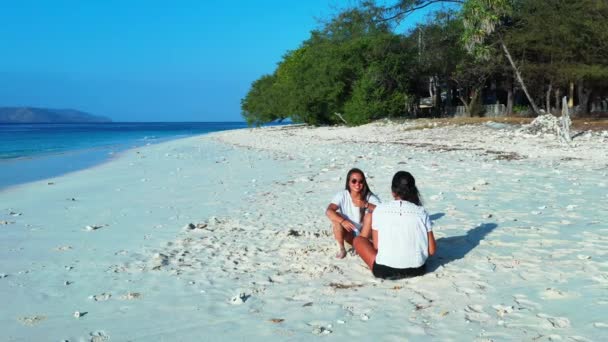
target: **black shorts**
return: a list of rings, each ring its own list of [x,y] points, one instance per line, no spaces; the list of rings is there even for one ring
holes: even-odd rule
[[[397,279],[413,277],[422,275],[426,272],[425,265],[423,265],[417,268],[394,268],[380,264],[374,262],[372,270],[373,275],[378,278],[389,279]]]

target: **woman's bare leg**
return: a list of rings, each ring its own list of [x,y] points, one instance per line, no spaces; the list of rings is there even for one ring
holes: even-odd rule
[[[354,237],[352,233],[347,231],[338,223],[332,223],[332,227],[335,239],[338,245],[339,249],[338,253],[336,255],[337,258],[344,258],[346,255],[346,251],[344,243],[345,241],[352,245],[353,243],[353,237]]]
[[[359,236],[354,239],[353,245],[356,252],[360,255],[363,260],[368,266],[371,271],[377,254],[377,250],[375,250],[373,244],[369,239]]]

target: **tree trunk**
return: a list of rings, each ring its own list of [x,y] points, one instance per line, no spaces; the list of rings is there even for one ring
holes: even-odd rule
[[[446,92],[446,105],[443,109],[443,116],[447,117],[448,116],[451,114],[452,108],[452,98],[453,100],[452,93],[452,88],[448,81]]]
[[[549,82],[548,91],[547,89],[546,96],[546,113],[551,113],[551,98],[552,86],[552,82]]]
[[[465,112],[464,117],[473,117],[471,116],[479,114],[477,113],[473,113],[473,112],[476,108],[476,103],[479,99],[480,90],[475,89],[471,91],[469,101],[467,102],[464,98],[460,96],[458,97],[459,99],[463,104],[465,108]]]
[[[465,108],[465,112],[464,117],[470,117],[470,112],[468,103],[467,103],[463,97],[459,96],[458,97],[458,98],[464,106]]]
[[[507,82],[507,99],[506,110],[506,114],[509,115],[513,114],[513,104],[514,100],[513,87],[513,83],[511,77],[509,77]]]
[[[503,50],[509,62],[514,70],[516,77],[530,104],[535,114],[539,116],[540,112],[537,106],[531,97],[529,93],[521,75],[516,65],[515,64],[507,47],[501,39],[500,43]]]
[[[574,82],[570,81],[569,87],[568,108],[573,108],[574,104]]]
[[[560,112],[562,108],[561,107],[561,100],[560,102],[561,94],[561,88],[556,88],[555,91],[555,100],[556,112]]]
[[[588,113],[589,101],[589,97],[590,99],[591,92],[584,88],[584,82],[582,79],[577,81],[577,89],[578,95],[579,109],[577,114],[584,114]]]

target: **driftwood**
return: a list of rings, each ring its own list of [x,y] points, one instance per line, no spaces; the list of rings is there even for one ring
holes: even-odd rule
[[[340,113],[336,112],[333,114],[339,117],[338,118],[346,124],[348,124],[348,122],[344,119]]]
[[[569,112],[567,97],[564,96],[562,102],[562,115],[560,120],[561,122],[561,132],[560,137],[563,142],[569,145],[572,140],[570,131],[570,127],[572,122],[570,118]]]

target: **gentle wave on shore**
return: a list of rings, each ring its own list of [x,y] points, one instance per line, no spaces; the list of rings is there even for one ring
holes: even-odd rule
[[[0,124],[0,189],[32,181],[48,178],[94,166],[110,159],[116,153],[131,148],[194,135],[247,127],[245,122],[141,122],[139,123],[97,123],[75,124]]]

